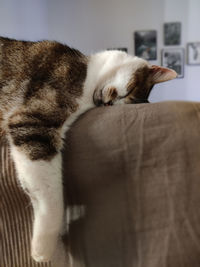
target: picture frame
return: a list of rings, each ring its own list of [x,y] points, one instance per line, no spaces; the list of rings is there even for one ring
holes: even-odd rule
[[[165,48],[161,50],[163,51],[162,52],[161,59],[162,57],[162,62],[161,62],[163,67],[170,68],[176,71],[178,75],[177,78],[183,78],[184,76],[184,61],[185,63],[184,56],[184,48]]]
[[[181,43],[181,22],[171,22],[169,23],[164,23],[164,45],[169,46],[180,45]]]
[[[187,64],[190,65],[200,65],[200,42],[191,42],[187,44]]]
[[[136,31],[135,30],[134,35],[135,55],[149,61],[152,60],[157,60],[157,31],[155,30],[142,30],[140,31]]]
[[[117,50],[122,51],[128,53],[128,48],[124,47],[120,47],[118,48],[107,48],[108,52],[110,50]]]

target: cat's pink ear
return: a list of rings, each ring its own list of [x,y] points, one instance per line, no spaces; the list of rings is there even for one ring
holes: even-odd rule
[[[150,73],[151,79],[153,83],[154,84],[164,82],[170,80],[171,80],[177,77],[177,73],[173,70],[172,69],[166,68],[160,66],[154,65],[153,64],[150,68]]]

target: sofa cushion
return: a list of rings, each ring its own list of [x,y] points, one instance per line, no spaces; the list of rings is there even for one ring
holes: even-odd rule
[[[200,261],[200,109],[200,103],[168,102],[162,103],[106,107],[92,110],[80,118],[71,130],[65,161],[66,196],[68,196],[68,205],[75,206],[80,215],[80,219],[72,221],[69,228],[69,236],[72,254],[74,258],[74,266],[113,267],[200,267]]]
[[[192,267],[200,267],[200,189],[200,167],[199,163],[200,155],[200,103],[167,102],[151,104],[125,105],[109,107],[96,108],[81,116],[71,129],[66,138],[66,148],[63,154],[63,179],[67,213],[71,220],[68,226],[68,233],[64,238],[66,246],[66,253],[70,249],[72,255],[70,267]],[[29,200],[21,189],[17,182],[13,164],[9,157],[7,144],[2,142],[0,148],[0,243],[0,267],[49,267],[51,264],[37,264],[30,258],[30,244],[32,224],[32,209]],[[60,267],[56,262],[53,266]]]

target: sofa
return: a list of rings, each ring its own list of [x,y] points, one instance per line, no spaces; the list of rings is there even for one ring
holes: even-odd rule
[[[200,267],[200,112],[200,103],[192,102],[163,102],[161,103],[125,105],[95,108],[82,115],[74,124],[66,137],[65,148],[63,152],[63,180],[66,211],[66,231],[59,240],[57,250],[51,263],[35,263],[30,256],[30,244],[33,215],[29,199],[19,186],[16,177],[13,163],[9,156],[9,148],[4,138],[1,139],[0,154],[1,173],[0,180],[0,267],[131,267]]]

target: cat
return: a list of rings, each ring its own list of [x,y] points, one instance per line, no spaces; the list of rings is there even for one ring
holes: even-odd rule
[[[19,181],[22,187],[29,196],[33,205],[34,216],[32,242],[32,256],[35,261],[41,262],[50,260],[55,250],[58,236],[62,226],[64,212],[62,187],[61,152],[66,132],[79,115],[96,106],[108,106],[117,104],[146,102],[150,92],[154,84],[173,79],[177,76],[176,71],[153,65],[144,60],[121,51],[103,51],[87,57],[77,50],[55,41],[43,41],[37,42],[21,41],[0,37],[0,98],[1,128],[7,138]]]

